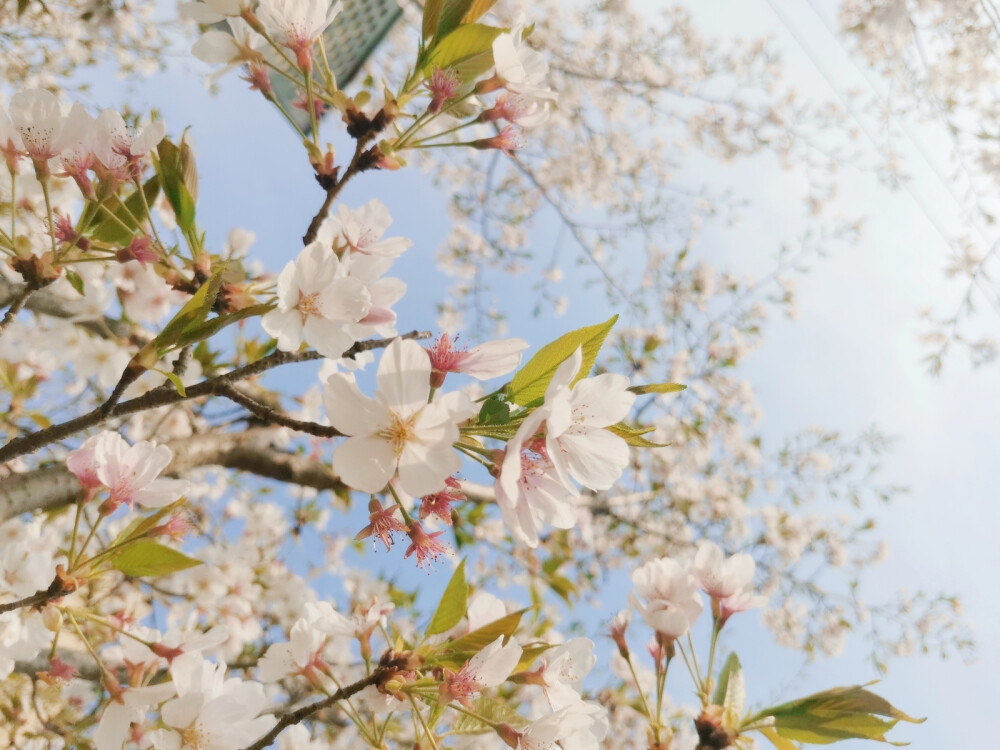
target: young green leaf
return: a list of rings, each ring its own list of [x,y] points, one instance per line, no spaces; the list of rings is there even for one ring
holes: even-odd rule
[[[110,197],[104,201],[101,208],[95,215],[90,225],[92,238],[104,242],[125,246],[129,244],[146,216],[144,204],[139,192],[135,190],[123,202],[116,196]],[[160,190],[159,176],[153,176],[143,184],[143,191],[148,205],[152,206]]]
[[[441,646],[441,655],[433,657],[433,661],[437,663],[444,663],[460,666],[470,658],[495,640],[500,636],[509,637],[515,632],[526,609],[521,609]]]
[[[154,340],[160,356],[176,346],[181,339],[182,335],[190,330],[195,329],[204,322],[210,313],[221,288],[223,281],[224,267],[214,273],[212,277],[200,287],[159,333]]]
[[[422,23],[422,40],[426,40],[435,35],[438,30],[443,6],[443,0],[426,0],[424,4]]]
[[[82,296],[84,295],[84,282],[81,276],[77,272],[70,270],[66,270],[66,277],[69,282],[75,291]]]
[[[742,671],[741,664],[736,652],[732,652],[728,657],[720,672],[717,684],[712,697],[712,703],[716,705],[724,705],[727,692],[727,688],[730,677],[733,673]]]
[[[466,613],[468,593],[468,585],[465,578],[465,560],[463,559],[455,571],[444,592],[436,610],[427,629],[427,635],[434,635],[448,631],[458,623]]]
[[[623,422],[604,428],[625,440],[627,444],[634,447],[653,448],[665,447],[670,444],[658,444],[648,440],[642,436],[656,428],[651,427],[641,428],[633,428]]]
[[[773,746],[778,750],[798,750],[798,746],[793,742],[780,736],[771,728],[764,727],[757,730],[766,738],[770,741]]]
[[[439,15],[439,20],[436,27],[439,38],[445,35],[462,24],[472,24],[488,11],[498,0],[444,0]]]
[[[508,399],[522,406],[530,406],[541,402],[544,397],[545,391],[560,364],[573,355],[577,348],[581,348],[583,357],[580,370],[572,382],[574,383],[587,376],[592,368],[601,347],[611,329],[618,319],[616,315],[603,323],[586,327],[570,332],[541,348],[515,375],[507,390]]]
[[[455,68],[475,58],[489,58],[482,61],[485,66],[476,66],[471,70],[464,66],[460,75],[471,76],[477,68],[481,73],[492,65],[492,43],[504,29],[478,24],[469,24],[455,29],[442,38],[432,49],[424,66],[424,70]]]
[[[186,398],[186,391],[183,383],[180,377],[175,373],[157,368],[152,368],[157,372],[165,376],[174,386],[179,395],[183,398]]]
[[[667,382],[650,384],[630,386],[627,390],[639,395],[654,393],[669,393],[682,391],[686,389],[687,385]]]
[[[156,542],[150,539],[140,539],[127,546],[113,558],[111,565],[126,575],[134,577],[155,577],[169,574],[202,564],[202,562],[190,557],[179,551]]]
[[[901,720],[918,724],[924,720],[909,716],[893,706],[886,700],[860,686],[851,686],[831,689],[760,711],[747,719],[743,725],[748,725],[767,717],[773,717],[775,733],[786,739],[816,744],[827,744],[846,739],[867,739],[886,742],[885,733]]]
[[[179,147],[167,139],[163,139],[157,146],[157,158],[155,163],[165,195],[173,210],[179,227],[186,234],[194,230],[195,200],[189,187],[193,165],[193,157],[187,144],[182,140]]]

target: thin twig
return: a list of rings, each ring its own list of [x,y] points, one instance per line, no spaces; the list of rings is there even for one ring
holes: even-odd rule
[[[271,745],[283,730],[292,725],[297,724],[324,709],[331,707],[340,701],[351,697],[369,686],[378,684],[397,671],[394,667],[378,667],[369,675],[363,679],[339,689],[328,697],[300,708],[294,711],[284,714],[270,731],[244,750],[263,750]]]
[[[311,221],[305,234],[302,239],[304,245],[308,245],[315,240],[321,225],[326,218],[334,200],[349,180],[358,172],[357,165],[366,144],[366,139],[358,139],[354,154],[348,167],[340,178],[328,189],[323,203]]]
[[[13,322],[17,315],[27,302],[29,297],[35,290],[30,286],[25,286],[13,299],[6,313],[0,323],[0,334]]]
[[[257,401],[234,386],[224,385],[215,390],[215,394],[226,398],[242,406],[254,415],[269,423],[283,426],[297,431],[316,436],[329,438],[341,436],[343,434],[331,426],[295,419]]]

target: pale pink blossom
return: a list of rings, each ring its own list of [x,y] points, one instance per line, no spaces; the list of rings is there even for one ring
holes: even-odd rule
[[[634,403],[635,395],[627,390],[629,382],[626,376],[608,373],[577,381],[582,363],[582,351],[578,348],[556,371],[546,390],[544,402],[549,411],[546,421],[546,445],[549,457],[563,481],[568,484],[571,477],[586,487],[596,490],[610,489],[629,462],[629,449],[623,438],[604,429],[623,420]]]
[[[498,340],[483,343],[468,350],[455,348],[455,341],[445,332],[435,342],[433,346],[427,349],[431,361],[432,373],[432,386],[441,387],[447,373],[463,373],[480,380],[484,380],[504,375],[516,369],[521,360],[521,352],[530,346],[525,340],[517,338]]]
[[[398,476],[401,488],[411,496],[418,497],[436,492],[444,486],[445,479],[460,468],[461,460],[452,445],[459,437],[458,425],[453,417],[452,402],[464,397],[457,392],[428,404],[431,366],[425,351],[416,342],[397,339],[388,346],[382,356],[377,373],[378,388],[374,399],[362,394],[353,379],[337,372],[327,380],[324,399],[331,424],[349,437],[334,451],[333,469],[343,481],[356,490],[373,493],[382,491],[393,476]]]
[[[442,701],[458,700],[464,703],[484,690],[500,685],[507,679],[519,662],[522,654],[522,649],[512,638],[503,646],[504,637],[500,636],[469,659],[457,673],[446,676],[440,688]]]
[[[58,155],[66,148],[82,140],[86,135],[92,120],[80,104],[74,104],[68,115],[64,115],[62,108],[56,96],[43,88],[15,93],[11,98],[9,112],[13,126],[19,134],[27,155],[35,162],[37,168],[45,169],[48,160]]]
[[[186,654],[172,661],[170,672],[178,697],[164,704],[161,710],[161,719],[166,728],[154,730],[149,736],[155,750],[233,750],[249,745],[274,726],[276,719],[271,715],[259,715],[268,706],[263,684],[233,678],[226,679],[226,665],[207,662],[198,654]]]
[[[166,132],[165,124],[161,121],[154,121],[138,132],[134,133],[129,130],[122,117],[117,111],[106,109],[99,114],[94,126],[93,151],[99,161],[113,174],[119,179],[128,179],[138,177],[140,173],[138,163],[140,159],[157,146],[164,137]]]
[[[570,640],[547,652],[543,658],[543,666],[538,672],[547,700],[554,711],[581,701],[582,681],[596,663],[597,659],[594,653],[595,643],[588,638],[578,637]]]
[[[151,708],[173,697],[176,693],[173,683],[167,682],[144,687],[130,687],[113,696],[103,712],[92,739],[97,750],[120,750],[129,736],[129,731],[132,724],[142,722]]]
[[[398,237],[383,237],[393,220],[385,205],[377,199],[372,199],[358,209],[351,209],[341,204],[336,213],[325,220],[316,239],[339,252],[349,249],[357,253],[394,258],[400,255],[413,245],[408,238]]]
[[[306,72],[312,71],[312,44],[319,39],[343,8],[343,4],[339,1],[330,6],[329,0],[261,0],[256,13],[278,43],[289,48],[296,54],[299,67]]]
[[[260,679],[266,683],[297,675],[302,676],[318,686],[322,684],[321,674],[326,667],[321,658],[321,652],[326,641],[326,634],[305,619],[299,618],[289,632],[289,642],[271,644],[259,662]]]
[[[675,639],[688,632],[701,613],[703,606],[694,577],[688,569],[668,557],[647,562],[632,573],[634,588],[632,602],[650,627],[658,633]]]
[[[515,540],[532,548],[538,545],[541,526],[546,523],[565,530],[576,525],[577,515],[568,498],[578,492],[563,480],[550,458],[541,432],[543,423],[548,416],[548,410],[544,404],[526,417],[513,437],[508,442],[495,486],[496,500],[505,525]]]
[[[147,507],[162,507],[175,501],[188,490],[188,482],[181,480],[157,478],[172,460],[174,454],[169,447],[146,441],[140,441],[131,446],[116,433],[104,433],[110,436],[94,443],[94,460],[96,464],[96,475],[103,487],[107,488],[110,494],[109,502],[113,508],[123,503],[130,505],[138,504]]]
[[[700,541],[691,570],[701,589],[713,599],[720,599],[728,597],[746,588],[752,581],[755,569],[754,559],[749,555],[744,553],[733,555],[727,558],[718,546],[708,541]]]
[[[277,283],[277,307],[261,318],[261,324],[266,332],[277,339],[278,348],[283,351],[296,351],[305,341],[325,357],[338,358],[356,341],[344,326],[360,321],[370,312],[371,296],[363,281],[341,274],[340,261],[332,251],[315,241],[302,250],[295,261],[287,264],[279,276]]]
[[[523,20],[508,33],[500,34],[494,41],[492,46],[496,75],[510,92],[539,99],[556,100],[556,95],[545,82],[548,72],[548,64],[543,55],[527,46],[523,40]]]

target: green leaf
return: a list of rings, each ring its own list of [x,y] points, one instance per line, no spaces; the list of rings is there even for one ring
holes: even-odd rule
[[[459,667],[481,650],[501,636],[508,638],[515,632],[526,609],[522,609],[507,615],[459,638],[442,645],[440,653],[431,658],[436,663],[446,663]]]
[[[669,393],[682,391],[686,389],[686,385],[668,382],[660,383],[631,386],[627,390],[639,395],[654,393]]]
[[[478,424],[483,425],[488,425],[495,424],[499,425],[506,424],[510,421],[510,407],[501,397],[492,397],[484,401],[478,417]]]
[[[202,324],[210,313],[214,305],[223,281],[224,267],[215,273],[209,280],[200,287],[160,332],[153,341],[157,348],[160,356],[171,348],[177,345],[184,333]]]
[[[186,390],[180,377],[173,372],[164,370],[157,368],[152,368],[157,372],[165,376],[174,386],[178,393],[182,398],[186,398]]]
[[[135,233],[140,228],[139,223],[147,216],[140,193],[136,189],[123,202],[116,196],[111,196],[105,200],[101,209],[97,211],[91,223],[90,237],[100,241],[124,246],[130,243]],[[143,184],[143,190],[147,204],[152,206],[160,190],[159,176],[153,176]],[[115,217],[108,216],[108,211]]]
[[[515,375],[507,390],[508,399],[521,406],[530,406],[539,403],[543,400],[546,389],[559,366],[575,352],[577,348],[581,348],[583,357],[580,369],[571,383],[574,383],[587,376],[592,368],[601,347],[611,329],[618,319],[616,315],[604,323],[586,327],[570,332],[541,348]]]
[[[197,192],[197,175],[190,147],[182,140],[179,147],[167,139],[163,139],[157,147],[158,158],[155,163],[165,195],[173,210],[179,227],[186,236],[194,230],[195,204],[195,196]]]
[[[444,0],[442,7],[439,12],[440,19],[437,25],[437,35],[440,39],[457,27],[463,24],[472,24],[488,11],[498,0]]]
[[[774,717],[774,731],[783,738],[815,744],[827,744],[846,739],[867,739],[886,742],[885,733],[901,720],[918,724],[924,720],[911,717],[897,709],[884,699],[860,686],[835,688],[763,710],[745,720],[744,725],[750,724],[766,717]]]
[[[198,565],[203,563],[179,551],[160,544],[150,539],[140,539],[125,547],[112,561],[113,566],[126,575],[134,577],[153,577],[166,575]]]
[[[771,728],[761,728],[757,730],[767,739],[768,739],[777,750],[798,750],[797,745],[791,741],[781,737]]]
[[[466,615],[468,592],[468,585],[465,578],[465,560],[463,559],[455,571],[444,592],[436,610],[426,631],[427,635],[436,635],[447,631],[456,625]]]
[[[641,437],[645,434],[653,431],[656,427],[634,428],[623,422],[604,428],[625,440],[628,445],[636,447],[651,448],[665,447],[670,444],[658,444]]]
[[[235,312],[217,316],[207,320],[202,323],[193,325],[184,331],[178,338],[175,345],[183,347],[206,340],[233,323],[255,316],[261,316],[272,310],[276,305],[272,303],[262,303],[243,308]]]
[[[70,270],[66,270],[66,277],[74,290],[82,296],[84,295],[84,282],[81,276],[77,272]]]
[[[741,664],[736,652],[731,652],[719,673],[718,681],[712,699],[712,703],[716,705],[724,705],[725,701],[728,683],[731,675],[737,671],[742,671]]]
[[[462,80],[469,80],[492,66],[492,45],[494,40],[504,29],[477,24],[471,24],[458,27],[434,45],[424,66],[424,70],[455,68]]]
[[[424,6],[422,24],[422,38],[426,40],[435,35],[439,27],[440,20],[443,6],[443,0],[426,0]]]

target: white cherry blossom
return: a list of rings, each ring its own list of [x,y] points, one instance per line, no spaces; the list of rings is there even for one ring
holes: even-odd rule
[[[649,626],[659,633],[671,638],[677,638],[688,632],[703,610],[703,603],[697,589],[697,585],[691,572],[676,561],[667,557],[648,561],[632,573],[634,588],[632,602]]]
[[[320,242],[312,242],[302,250],[295,261],[287,264],[279,276],[277,284],[277,308],[266,314],[260,321],[264,329],[278,340],[278,348],[284,351],[295,351],[306,341],[325,357],[338,358],[356,341],[345,326],[363,320],[371,308],[371,295],[364,283],[351,276],[342,275],[340,259]]]
[[[341,203],[338,208],[337,213],[329,216],[322,224],[317,235],[317,240],[338,251],[343,251],[346,247],[357,253],[394,258],[400,255],[412,246],[412,241],[402,237],[383,237],[393,220],[386,206],[377,199],[373,199],[358,209],[351,209]]]
[[[381,358],[377,373],[378,389],[374,400],[362,394],[353,379],[339,372],[328,379],[323,397],[331,424],[349,437],[334,451],[334,470],[346,484],[358,490],[372,493],[382,491],[393,476],[398,476],[401,488],[415,498],[430,494],[444,487],[445,479],[460,468],[461,462],[452,445],[459,437],[458,427],[452,416],[451,404],[464,396],[458,392],[429,403],[431,365],[425,351],[414,341],[396,339],[386,349]]]
[[[92,120],[80,104],[74,104],[68,115],[64,115],[62,107],[55,95],[45,89],[32,89],[14,94],[10,99],[9,114],[14,127],[20,136],[27,155],[38,165],[44,166],[48,160],[58,155],[66,148],[82,140],[86,135]]]
[[[465,702],[482,691],[502,684],[516,667],[522,655],[522,648],[511,638],[505,646],[503,643],[504,637],[500,636],[466,662],[456,674],[446,677],[441,687],[442,701],[455,699]]]
[[[755,562],[750,555],[742,553],[731,556],[727,559],[721,549],[711,541],[701,541],[693,562],[692,571],[701,589],[715,600],[731,596],[745,589],[752,581],[755,569]]]

